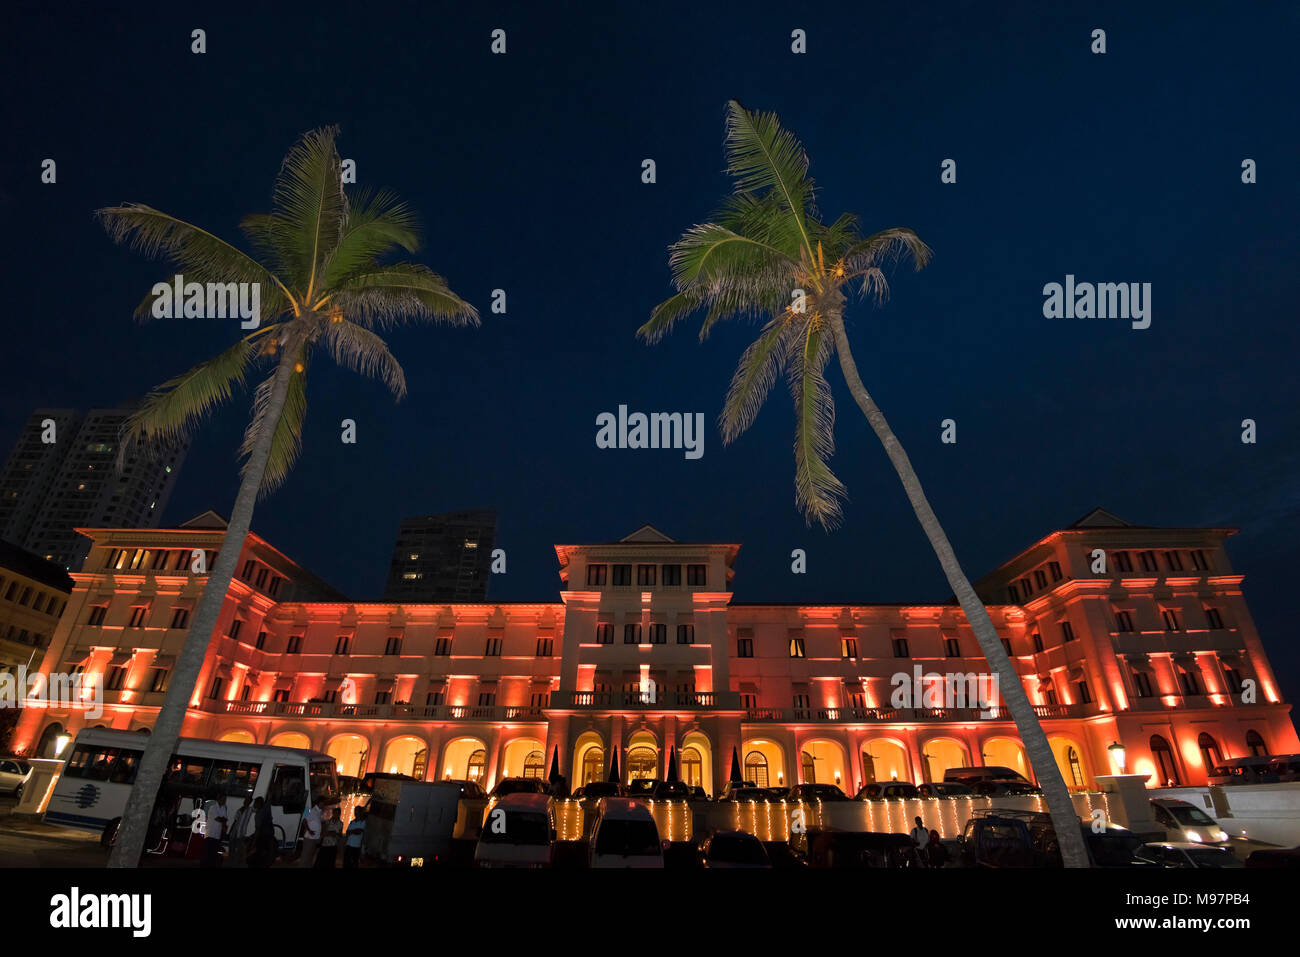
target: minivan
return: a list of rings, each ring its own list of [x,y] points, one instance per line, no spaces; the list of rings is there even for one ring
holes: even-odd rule
[[[948,768],[944,771],[943,782],[965,784],[972,787],[975,783],[993,782],[1009,782],[1031,784],[1025,777],[1012,769],[1002,766]]]
[[[545,867],[552,865],[552,848],[556,838],[556,829],[553,799],[549,795],[533,793],[514,793],[505,796],[489,811],[484,821],[474,856],[475,865],[479,867]]]
[[[598,805],[592,829],[589,859],[591,868],[664,868],[663,849],[654,819],[644,803],[626,798],[602,798]]]

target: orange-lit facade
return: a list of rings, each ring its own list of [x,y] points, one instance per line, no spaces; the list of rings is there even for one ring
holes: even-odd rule
[[[504,776],[547,776],[554,754],[571,785],[606,776],[615,753],[622,776],[663,776],[673,750],[681,776],[715,794],[728,777],[734,749],[747,778],[766,785],[835,782],[850,794],[869,781],[940,779],[948,766],[995,764],[1029,770],[1010,719],[969,708],[896,707],[892,697],[898,673],[978,674],[985,668],[973,635],[957,605],[811,605],[732,602],[731,583],[739,545],[677,543],[647,525],[618,543],[556,546],[562,584],[558,602],[417,605],[309,599],[310,575],[260,537],[249,535],[191,703],[186,735],[310,747],[335,755],[343,774],[393,770],[426,778],[477,778],[488,788]],[[1125,745],[1128,770],[1151,775],[1151,785],[1205,783],[1207,763],[1248,754],[1300,752],[1298,738],[1223,546],[1232,530],[1137,528],[1099,510],[1041,540],[977,584],[1072,787],[1094,789],[1096,775],[1115,773],[1110,744]],[[215,555],[225,532],[210,519],[171,529],[87,529],[93,546],[44,659],[44,672],[84,669],[103,687],[103,716],[91,722],[78,708],[28,708],[14,741],[30,753],[48,753],[55,739],[89,724],[130,730],[150,727],[206,579],[190,569],[194,549]]]

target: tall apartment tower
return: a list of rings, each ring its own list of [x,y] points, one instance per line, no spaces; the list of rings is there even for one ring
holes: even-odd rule
[[[158,525],[189,445],[185,440],[134,449],[118,471],[117,462],[121,430],[132,409],[128,406],[111,409],[93,409],[83,415],[72,409],[38,409],[29,417],[0,474],[0,537],[70,571],[79,571],[91,544],[74,529],[78,527],[150,528]]]
[[[496,528],[496,513],[491,510],[470,510],[407,518],[401,522],[390,568],[384,599],[390,601],[425,602],[485,602],[490,574],[490,559]]]

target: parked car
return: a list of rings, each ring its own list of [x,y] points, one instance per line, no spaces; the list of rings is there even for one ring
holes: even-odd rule
[[[971,786],[979,782],[1013,782],[1027,784],[1031,784],[1024,776],[1010,768],[1002,766],[982,766],[976,767],[949,768],[945,770],[943,779],[945,783],[959,783]]]
[[[1034,785],[1024,781],[993,781],[977,781],[970,785],[971,789],[975,795],[993,797],[1043,795],[1041,789]]]
[[[489,811],[481,831],[474,857],[475,865],[479,867],[546,867],[552,865],[552,850],[556,837],[554,801],[549,795],[533,792],[517,792],[506,795]]]
[[[1227,760],[1216,766],[1208,776],[1208,782],[1212,785],[1228,786],[1233,785],[1245,785],[1263,783],[1272,783],[1279,780],[1269,766],[1275,760],[1275,756],[1250,756]]]
[[[606,797],[624,797],[628,794],[626,787],[619,782],[609,781],[592,781],[578,789],[573,796],[585,801],[594,802]]]
[[[966,867],[1061,867],[1063,863],[1053,824],[1048,813],[999,809],[978,814],[968,820],[959,843],[959,862]],[[1137,859],[1136,852],[1142,845],[1142,838],[1123,828],[1108,825],[1100,834],[1080,820],[1080,828],[1091,865],[1100,868],[1123,867],[1150,867],[1152,862]]]
[[[918,850],[909,835],[898,833],[834,831],[810,828],[803,833],[792,836],[791,845],[797,852],[805,854],[810,866],[814,868],[856,869],[871,868],[919,868],[923,866]]]
[[[1248,855],[1245,861],[1245,868],[1300,868],[1300,847],[1295,848],[1270,848],[1255,850]]]
[[[666,800],[671,799],[686,800],[692,798],[693,790],[691,786],[683,782],[664,782],[658,783],[651,795],[654,800]]]
[[[740,787],[730,790],[719,799],[725,801],[760,803],[766,803],[774,800],[769,789],[754,787]]]
[[[771,869],[772,865],[764,845],[755,835],[740,831],[717,831],[704,840],[700,847],[701,865],[708,869]]]
[[[837,785],[831,784],[800,784],[790,788],[789,800],[818,801],[845,801],[850,800]]]
[[[752,781],[726,781],[719,795],[718,800],[728,800],[731,792],[743,788],[754,789],[758,786]]]
[[[769,787],[765,789],[769,792],[773,801],[781,801],[790,799],[791,788],[786,786],[779,786],[775,787]]]
[[[1165,830],[1168,841],[1202,844],[1226,844],[1230,836],[1221,828],[1216,820],[1194,805],[1186,801],[1173,799],[1157,798],[1149,800],[1155,821]]]
[[[547,783],[539,778],[506,777],[500,780],[491,792],[491,797],[499,799],[511,794],[522,793],[543,794],[547,793]]]
[[[1300,753],[1276,757],[1269,763],[1268,770],[1271,775],[1275,776],[1277,781],[1284,782],[1292,782],[1300,780]]]
[[[950,782],[920,784],[917,788],[920,797],[925,798],[960,797],[971,796],[975,793],[971,787],[965,784]]]
[[[664,868],[663,849],[654,819],[644,803],[628,798],[610,797],[599,800],[593,823],[589,859],[592,868]]]
[[[1155,842],[1143,844],[1136,852],[1137,859],[1159,865],[1165,868],[1240,868],[1245,866],[1230,848],[1213,846],[1190,842]]]
[[[805,852],[784,841],[762,842],[774,869],[804,869],[810,866]]]
[[[0,792],[10,793],[15,797],[21,797],[23,789],[31,775],[32,766],[22,760],[15,758],[0,758]]]
[[[908,782],[890,781],[892,782],[874,783],[866,785],[859,790],[854,799],[858,800],[916,799],[921,796],[919,790],[915,785]]]
[[[487,795],[483,788],[475,781],[467,780],[447,779],[439,783],[458,786],[461,799],[486,799]]]
[[[631,781],[628,786],[627,792],[629,797],[651,797],[656,787],[664,783],[662,779],[654,778],[639,778]]]
[[[709,800],[709,795],[701,785],[696,785],[692,787],[691,800],[705,801]]]

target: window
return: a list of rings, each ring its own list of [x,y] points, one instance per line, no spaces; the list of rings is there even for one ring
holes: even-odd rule
[[[235,618],[232,622],[227,636],[238,641],[238,639],[244,623],[241,619]]]
[[[1200,685],[1195,670],[1183,667],[1178,668],[1179,674],[1180,685],[1185,695],[1192,696],[1201,695]]]
[[[1269,753],[1263,737],[1256,730],[1248,730],[1246,737],[1246,747],[1251,756],[1263,756]]]
[[[769,786],[769,776],[768,761],[764,754],[758,751],[751,751],[746,754],[744,762],[744,780],[753,782],[758,788],[765,788]]]
[[[1228,689],[1234,694],[1239,694],[1244,689],[1240,672],[1236,669],[1229,667],[1224,667],[1224,673]]]
[[[1208,627],[1212,629],[1220,629],[1224,628],[1223,621],[1220,612],[1215,608],[1209,606],[1204,609],[1207,620]]]
[[[273,691],[272,700],[277,703],[288,703],[289,699],[289,691],[286,689],[281,689]]]
[[[1062,621],[1060,624],[1063,636],[1063,640],[1067,642],[1075,640],[1076,636],[1069,621]]]
[[[654,586],[656,583],[656,566],[652,564],[638,564],[637,569],[637,584],[640,586]]]
[[[553,657],[553,638],[539,637],[537,640],[536,657]]]
[[[677,643],[691,645],[695,644],[695,628],[694,624],[679,624],[677,627]]]
[[[1147,550],[1139,553],[1139,557],[1143,571],[1155,573],[1158,570],[1154,551]]]
[[[1183,567],[1180,555],[1175,551],[1165,551],[1164,556],[1169,570],[1174,571],[1181,571]]]
[[[842,636],[841,641],[841,655],[843,659],[856,659],[858,655],[857,637]]]
[[[1203,763],[1207,770],[1211,770],[1222,764],[1222,760],[1220,750],[1216,740],[1207,733],[1201,733],[1198,738],[1198,746],[1202,755]]]
[[[605,564],[596,564],[587,566],[587,585],[602,585],[606,584],[608,566]]]
[[[255,644],[255,648],[258,650],[264,650],[267,636],[267,632],[263,630],[264,631],[259,631]]]
[[[185,570],[189,565],[192,559],[192,552],[184,551],[178,551],[177,558],[173,570],[178,571]]]
[[[426,706],[440,706],[444,704],[445,698],[445,692],[441,691],[432,691],[426,693]]]
[[[1049,687],[1043,690],[1045,703],[1050,707],[1056,707],[1059,703],[1057,694],[1054,687]]]
[[[641,627],[640,623],[628,623],[624,625],[624,644],[641,644]]]
[[[1150,740],[1150,748],[1153,756],[1156,760],[1159,771],[1158,784],[1163,783],[1167,786],[1177,786],[1181,783],[1173,753],[1167,740],[1159,735],[1153,735]]]
[[[434,655],[439,656],[449,656],[451,651],[452,643],[452,639],[447,636],[436,639]]]
[[[1076,687],[1078,695],[1079,702],[1083,704],[1089,704],[1092,700],[1088,684],[1086,680],[1082,680],[1076,683]]]
[[[791,636],[789,640],[789,658],[805,658],[805,645],[803,637]]]
[[[336,640],[335,654],[345,656],[349,654],[350,642],[350,636],[346,635],[339,635]]]
[[[322,691],[321,698],[322,702],[330,704],[337,703],[338,697],[338,692],[336,688]],[[244,691],[244,697],[246,701],[250,689],[246,684]]]
[[[272,578],[270,585],[267,591],[270,597],[277,597],[280,587],[285,580],[285,578],[278,576]]]
[[[1035,653],[1042,653],[1044,650],[1043,642],[1040,633],[1036,632],[1032,634],[1032,645]]]
[[[157,668],[152,671],[149,689],[151,693],[164,693],[167,689],[169,670],[165,668]]]
[[[1118,632],[1128,633],[1134,631],[1132,616],[1128,610],[1116,609],[1115,614]]]
[[[687,584],[693,586],[707,586],[707,565],[703,564],[691,564],[687,566]]]
[[[1010,603],[1015,604],[1019,604],[1020,598],[1018,587],[1014,582],[1008,588],[1008,594]]]
[[[167,565],[168,552],[164,550],[158,550],[155,555],[151,566],[153,570],[165,570]]]
[[[1142,698],[1148,698],[1153,696],[1152,688],[1149,676],[1144,671],[1134,670],[1132,673],[1134,689],[1137,697]]]
[[[666,624],[660,623],[651,623],[649,631],[649,644],[666,644],[667,628]]]
[[[137,605],[132,608],[128,626],[132,628],[139,628],[143,627],[148,611],[148,606],[144,605]]]
[[[612,566],[611,583],[616,586],[625,586],[631,584],[631,564],[616,564]]]
[[[1130,554],[1126,551],[1119,551],[1114,553],[1114,563],[1117,570],[1121,572],[1130,573],[1133,569]]]
[[[908,641],[906,637],[897,637],[892,640],[894,658],[906,658],[910,656],[909,653]]]
[[[1047,586],[1047,579],[1045,571],[1040,569],[1034,571],[1034,578],[1036,587],[1040,590]]]
[[[213,680],[209,694],[209,698],[219,699],[224,686],[224,678],[220,676],[216,676]]]
[[[98,626],[103,624],[107,610],[106,604],[92,607],[87,623],[92,626]]]
[[[810,707],[810,695],[806,693],[795,693],[792,700],[793,707],[798,710],[808,710]]]
[[[482,707],[490,707],[495,705],[495,692],[489,691],[479,692],[478,699],[478,705]]]
[[[287,639],[286,648],[286,654],[299,654],[301,650],[303,635],[292,635]]]
[[[106,690],[111,691],[120,691],[124,685],[127,669],[122,666],[112,666],[109,670],[106,679]]]
[[[1051,576],[1053,582],[1061,581],[1063,578],[1062,570],[1059,562],[1052,561],[1048,563]]]
[[[949,637],[944,640],[946,657],[955,658],[960,657],[960,649],[958,639],[954,637]]]
[[[240,574],[240,578],[248,582],[251,578],[256,564],[254,560],[250,559],[246,561]]]
[[[596,642],[602,644],[613,644],[613,623],[603,622],[596,625]]]
[[[182,608],[174,609],[170,628],[178,629],[187,627],[189,613],[188,609]]]
[[[1190,558],[1195,569],[1204,571],[1209,569],[1208,561],[1204,551],[1200,549],[1192,550],[1189,554]]]
[[[1003,637],[1001,640],[1006,653],[1009,657],[1013,656],[1012,646],[1010,640],[1010,639]]]
[[[1182,630],[1176,611],[1172,609],[1162,609],[1162,617],[1164,622],[1165,630],[1171,632],[1176,632]]]
[[[385,655],[394,656],[400,655],[402,652],[403,639],[401,635],[394,635],[388,637],[386,641],[385,651]]]
[[[1070,769],[1073,786],[1081,788],[1085,786],[1085,781],[1078,753],[1072,746],[1067,748],[1067,763]]]
[[[675,564],[666,564],[661,567],[662,576],[661,581],[664,586],[679,586],[681,583],[681,565]]]
[[[484,655],[491,657],[501,655],[503,639],[499,637],[489,637],[486,642]]]
[[[757,693],[741,693],[740,696],[742,708],[746,710],[755,710],[757,707]],[[745,780],[752,780],[750,777]]]
[[[391,698],[392,692],[387,690],[383,690],[375,692],[374,704],[379,705],[386,705],[391,703]]]
[[[753,638],[738,638],[737,645],[737,657],[742,658],[753,658]]]
[[[260,589],[264,588],[269,572],[265,567],[258,570],[254,584],[258,588]]]

